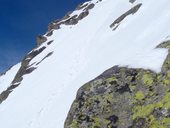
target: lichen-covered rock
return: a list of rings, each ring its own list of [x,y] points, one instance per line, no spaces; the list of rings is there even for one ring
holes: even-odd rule
[[[170,128],[170,67],[170,52],[163,65],[161,73],[156,73],[150,70],[140,69],[136,69],[124,67],[120,67],[116,66],[106,71],[100,76],[81,87],[78,91],[76,99],[72,105],[67,118],[65,122],[65,128]],[[167,41],[158,46],[160,48],[170,48],[170,41]]]

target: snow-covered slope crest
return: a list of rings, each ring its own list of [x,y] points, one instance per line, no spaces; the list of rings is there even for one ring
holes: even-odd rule
[[[2,96],[3,92],[4,91],[11,85],[12,81],[14,78],[16,74],[20,67],[20,63],[12,67],[5,73],[0,76],[0,95],[1,93],[0,98],[0,104],[2,102],[2,98],[4,98],[8,96],[6,95],[7,96]]]
[[[12,87],[17,87],[0,106],[0,126],[7,128],[62,128],[71,104],[75,98],[76,92],[80,86],[96,77],[104,71],[115,65],[126,66],[133,68],[139,68],[150,69],[156,72],[160,72],[163,63],[168,53],[168,49],[156,48],[156,46],[165,40],[170,34],[170,28],[169,24],[170,18],[170,7],[169,0],[159,0],[159,2],[155,2],[155,0],[137,0],[133,2],[129,2],[129,0],[93,0],[84,4],[77,10],[76,10],[63,19],[54,23],[52,27],[50,27],[47,33],[39,39],[39,47],[30,52],[23,60],[19,69],[15,77],[12,81]],[[95,4],[92,9],[87,6],[91,4]]]

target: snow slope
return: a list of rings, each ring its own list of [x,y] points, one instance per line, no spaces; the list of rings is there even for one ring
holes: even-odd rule
[[[1,93],[9,87],[16,74],[20,67],[20,63],[10,68],[4,75],[0,76],[0,93]]]
[[[160,0],[156,2],[153,0],[138,0],[132,4],[127,0],[102,0],[101,2],[97,3],[88,16],[75,25],[69,26],[62,25],[60,30],[55,30],[52,36],[48,37],[47,42],[41,45],[38,49],[44,46],[48,47],[44,51],[35,57],[30,63],[34,67],[38,67],[31,74],[25,75],[21,85],[14,90],[10,95],[7,100],[0,105],[0,126],[4,128],[62,128],[69,109],[75,97],[78,88],[87,82],[93,79],[107,69],[115,65],[126,66],[137,68],[141,68],[154,70],[155,72],[159,72],[168,52],[168,49],[155,49],[156,46],[166,39],[170,34],[170,27],[169,23],[170,19],[170,4],[169,0]],[[139,3],[143,3],[138,12],[125,18],[121,23],[118,28],[114,31],[109,27],[117,18],[130,9]],[[35,65],[39,62],[50,52],[54,53],[39,64]],[[54,40],[51,45],[46,45],[49,41]],[[78,10],[72,13],[75,14],[80,12]],[[96,4],[97,0],[90,1]],[[2,89],[6,88],[6,85],[0,85],[0,86],[4,86]]]

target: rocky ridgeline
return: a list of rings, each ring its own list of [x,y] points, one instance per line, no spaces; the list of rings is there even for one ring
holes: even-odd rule
[[[52,55],[54,53],[52,52],[48,53],[40,62],[36,62],[36,63],[30,64],[31,60],[37,56],[39,54],[45,50],[47,48],[44,46],[42,47],[41,48],[32,50],[30,53],[28,53],[22,61],[21,64],[21,66],[14,78],[10,86],[4,91],[0,94],[0,103],[1,103],[8,98],[9,94],[17,87],[20,85],[23,79],[23,76],[31,73],[37,68],[33,66],[35,64],[36,66],[38,65],[48,57]],[[47,43],[49,45],[53,42],[51,41]]]
[[[136,0],[129,0],[129,2],[133,4]]]
[[[23,76],[32,72],[35,68],[30,66],[29,67],[29,62],[37,55],[42,52],[45,48],[45,47],[40,48],[42,49],[36,50],[34,52],[34,50],[27,55],[22,61],[21,66],[14,79],[9,87],[4,91],[0,94],[0,103],[1,103],[5,100],[6,100],[9,95],[13,90],[14,89],[19,86],[22,80],[23,80]]]
[[[113,28],[111,29],[116,30],[120,24],[127,16],[135,14],[140,8],[142,5],[142,3],[140,3],[136,5],[132,8],[123,14],[114,21],[110,26],[110,28]],[[130,0],[131,4],[132,3],[136,2],[133,0],[134,1]]]
[[[23,79],[23,76],[29,74],[35,70],[37,68],[32,65],[38,65],[48,57],[52,55],[54,53],[52,52],[48,53],[40,62],[36,62],[36,64],[30,64],[31,60],[37,56],[39,54],[45,50],[48,45],[49,45],[54,41],[52,40],[48,42],[47,41],[47,37],[51,36],[52,35],[54,30],[60,29],[60,26],[63,25],[73,25],[77,24],[77,23],[88,15],[90,10],[93,8],[94,8],[95,4],[90,2],[85,2],[87,3],[80,4],[76,9],[76,11],[80,11],[81,13],[78,15],[71,16],[72,12],[67,13],[63,18],[55,21],[49,24],[47,33],[44,35],[39,35],[37,38],[37,46],[39,46],[26,55],[24,59],[22,60],[20,69],[19,70],[16,75],[11,84],[7,89],[0,94],[0,103],[1,103],[8,98],[9,95],[14,89],[20,85]],[[47,42],[47,46],[43,46],[43,47],[38,48],[42,43]],[[98,0],[96,3],[97,3],[103,0]],[[5,73],[1,74],[0,75],[0,76],[5,75]]]
[[[106,71],[100,76],[81,87],[78,91],[77,96],[71,108],[67,118],[65,122],[65,128],[170,128],[170,51],[162,67],[162,71],[160,73],[156,73],[150,70],[140,69],[136,69],[124,67],[120,67],[116,66]],[[166,48],[170,49],[170,40],[158,46],[157,48]]]
[[[43,43],[47,41],[47,37],[51,36],[52,35],[54,30],[57,30],[61,28],[61,25],[76,25],[79,21],[83,19],[87,16],[89,15],[89,11],[93,8],[94,8],[95,4],[93,3],[87,2],[89,3],[81,4],[77,7],[75,11],[81,11],[81,13],[76,15],[71,16],[72,12],[68,12],[62,19],[59,19],[54,21],[49,24],[47,33],[46,34],[42,36],[43,35],[39,35],[37,38],[37,45],[39,46]],[[97,3],[100,1],[102,0],[99,0]]]
[[[83,19],[89,15],[89,11],[94,8],[95,4],[90,2],[88,2],[78,5],[78,7],[74,10],[77,11],[81,11],[81,13],[71,16],[73,12],[69,12],[62,18],[54,21],[49,24],[47,33],[44,35],[39,35],[37,38],[37,46],[39,46],[45,42],[46,42],[48,37],[52,35],[53,35],[53,31],[56,30],[60,29],[61,27],[61,25],[76,25],[79,21]],[[139,4],[135,6],[131,9],[126,12],[115,20],[110,26],[114,31],[120,24],[122,20],[123,21],[128,15],[136,13],[138,11],[142,4]],[[136,0],[129,0],[129,2],[133,4]],[[96,4],[102,1],[103,0],[98,0],[96,3]]]

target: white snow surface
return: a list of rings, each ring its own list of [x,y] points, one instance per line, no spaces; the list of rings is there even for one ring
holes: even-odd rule
[[[20,67],[20,63],[10,68],[6,73],[1,76],[0,77],[0,93],[1,93],[9,87],[11,83],[14,78]]]
[[[30,74],[24,76],[24,78],[20,86],[15,89],[10,95],[7,100],[0,105],[0,127],[7,128],[63,128],[65,120],[72,103],[75,98],[77,90],[85,83],[93,79],[109,68],[115,65],[132,67],[133,68],[139,68],[150,69],[156,72],[160,72],[163,63],[168,53],[168,49],[156,49],[155,47],[167,38],[170,34],[170,27],[169,23],[170,19],[170,0],[138,0],[133,4],[129,3],[129,0],[104,0],[101,2],[97,3],[88,16],[79,22],[77,25],[69,26],[62,25],[60,30],[55,30],[52,36],[47,38],[49,40],[40,47],[46,46],[47,48],[40,54],[33,59],[30,64],[38,68]],[[139,3],[143,3],[141,7],[135,15],[130,15],[123,20],[118,28],[114,31],[109,27],[117,18],[130,9]],[[11,76],[17,71],[9,71],[14,73],[2,77],[8,77],[4,83],[9,83]],[[36,66],[36,63],[40,62],[50,52],[54,53]],[[51,45],[47,46],[47,42],[51,40],[55,40]],[[6,85],[1,89],[2,84],[0,84],[0,91],[8,86]],[[95,4],[96,0],[91,1]],[[75,14],[80,12],[74,11]],[[0,83],[2,81],[0,77]]]

